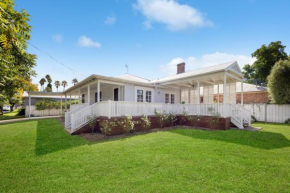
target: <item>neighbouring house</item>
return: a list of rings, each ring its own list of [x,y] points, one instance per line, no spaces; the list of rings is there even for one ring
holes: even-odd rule
[[[250,112],[241,105],[237,103],[237,82],[243,82],[243,76],[241,71],[237,62],[230,62],[201,69],[185,72],[185,63],[177,64],[177,74],[170,76],[153,80],[142,78],[128,74],[116,77],[111,77],[94,74],[86,78],[75,85],[62,92],[65,98],[66,104],[77,98],[79,104],[71,106],[70,111],[66,107],[65,120],[65,127],[70,129],[71,133],[73,133],[85,126],[88,122],[87,116],[96,117],[100,117],[109,119],[129,115],[136,117],[144,115],[153,116],[155,110],[182,114],[185,109],[189,115],[194,115],[213,116],[214,113],[218,113],[223,117],[229,119],[231,123],[235,125],[239,128],[244,128],[244,122],[250,123]],[[243,93],[243,84],[240,84],[240,102],[242,105],[244,100]],[[215,101],[214,95],[223,96],[221,100]],[[187,96],[187,100],[182,99]]]

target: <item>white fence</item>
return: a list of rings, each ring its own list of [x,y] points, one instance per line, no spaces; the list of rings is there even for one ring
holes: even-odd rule
[[[31,113],[30,111],[31,116],[41,117],[42,116],[59,116],[61,113],[61,109],[57,109],[45,110],[36,110],[36,107],[35,106],[31,106]],[[25,109],[25,116],[28,117],[29,115],[29,106],[26,106]]]
[[[266,122],[280,123],[284,123],[286,119],[290,118],[290,105],[285,105],[267,104],[245,104],[244,107],[250,110],[251,114],[251,115],[255,117],[257,121]]]

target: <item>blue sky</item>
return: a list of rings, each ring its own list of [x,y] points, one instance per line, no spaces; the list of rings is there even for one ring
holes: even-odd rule
[[[30,23],[33,27],[31,43],[58,60],[76,70],[76,74],[33,47],[29,46],[28,51],[38,56],[36,71],[38,75],[32,81],[36,83],[47,74],[50,74],[53,80],[67,80],[70,87],[72,78],[80,80],[92,74],[98,74],[110,76],[117,76],[126,73],[125,63],[129,65],[129,73],[142,77],[150,79],[162,77],[176,72],[176,64],[185,60],[187,70],[192,70],[237,59],[241,67],[247,63],[252,63],[251,53],[264,44],[279,40],[287,46],[286,51],[290,55],[290,14],[289,10],[290,0],[241,0],[237,1],[229,0],[177,0],[173,1],[165,0],[85,0],[81,1],[57,0],[44,1],[28,0],[16,0],[17,9],[26,9],[32,16]]]

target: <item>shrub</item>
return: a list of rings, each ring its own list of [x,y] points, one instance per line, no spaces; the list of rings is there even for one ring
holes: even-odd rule
[[[278,104],[289,104],[290,102],[290,83],[289,79],[290,71],[290,61],[286,60],[281,60],[277,62],[276,62],[274,66],[273,66],[270,74],[267,79],[268,79],[268,85],[270,97],[273,101],[274,102]]]
[[[285,120],[285,124],[290,124],[290,118],[289,118]]]
[[[212,119],[208,121],[208,123],[210,126],[211,129],[213,126],[218,124],[219,122],[219,118],[221,117],[220,113],[212,113]]]
[[[134,122],[132,121],[132,117],[130,116],[126,116],[126,118],[124,118],[124,119],[117,122],[117,123],[126,133],[130,133],[134,128]]]
[[[109,122],[108,120],[104,120],[100,122],[100,127],[101,125],[100,129],[103,134],[108,135],[111,133],[112,129],[116,124],[115,122]]]
[[[190,124],[190,125],[197,126],[197,122],[198,124],[202,117],[201,115],[197,115],[195,116],[189,116],[188,115],[187,120]]]
[[[158,112],[155,108],[154,114],[155,112],[155,116],[161,128],[163,128],[168,119],[168,116],[165,111]]]
[[[150,119],[146,116],[145,115],[140,119],[140,123],[142,127],[145,131],[148,131],[149,127],[150,129],[151,123]]]
[[[180,116],[179,123],[180,121],[180,125],[181,125],[185,122],[186,122],[188,117],[188,113],[185,108],[184,106],[183,108],[183,112]]]
[[[173,113],[169,113],[168,117],[168,121],[171,126],[174,126],[176,124],[177,118],[175,114]]]
[[[91,129],[92,129],[92,134],[94,132],[94,128],[96,123],[96,119],[95,118],[91,116],[87,116],[88,124]]]

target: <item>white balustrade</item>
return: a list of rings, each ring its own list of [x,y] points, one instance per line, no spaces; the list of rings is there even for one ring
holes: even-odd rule
[[[183,114],[184,109],[189,115],[199,115],[208,116],[219,115],[223,117],[231,117],[233,123],[237,125],[239,128],[243,128],[243,121],[250,123],[250,112],[241,105],[225,104],[176,104],[154,103],[124,102],[126,101],[104,101],[102,102],[93,104],[77,110],[72,113],[66,115],[66,125],[71,125],[71,131],[73,132],[85,125],[88,121],[88,117],[95,117],[102,116],[110,118],[113,117],[117,117],[129,115],[132,116],[141,116],[146,115],[151,116],[155,114],[155,110],[160,111],[158,112],[165,111],[166,113]]]

